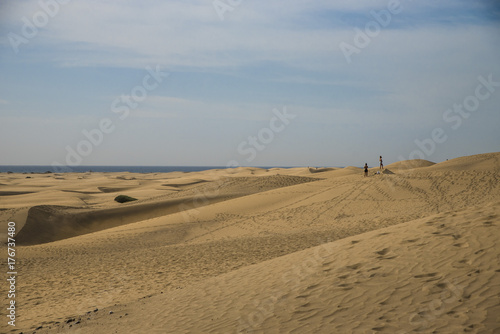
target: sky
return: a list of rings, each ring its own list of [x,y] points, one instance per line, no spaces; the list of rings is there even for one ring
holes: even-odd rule
[[[148,0],[144,1],[50,0],[30,1],[9,0],[0,2],[0,165],[42,165],[65,166],[88,165],[213,166],[348,166],[377,165],[381,154],[386,165],[396,161],[417,158],[438,162],[461,156],[500,151],[500,4],[496,1],[443,0],[272,1],[266,0]]]

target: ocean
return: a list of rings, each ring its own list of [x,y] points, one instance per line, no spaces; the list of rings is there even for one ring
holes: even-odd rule
[[[10,172],[15,173],[44,173],[49,172],[53,173],[72,172],[77,172],[81,173],[88,172],[120,172],[143,173],[165,173],[178,171],[183,172],[193,172],[214,169],[224,169],[228,167],[216,166],[77,166],[54,168],[53,166],[45,165],[0,165],[0,173],[6,173]],[[272,167],[258,167],[263,169],[274,168]]]

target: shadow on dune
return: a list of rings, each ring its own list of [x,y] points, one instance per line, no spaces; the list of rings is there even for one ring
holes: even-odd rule
[[[309,167],[308,169],[310,173],[320,173],[330,171],[336,170],[338,168],[319,168]]]
[[[49,205],[35,206],[30,209],[24,227],[18,232],[16,240],[20,245],[32,245],[56,241],[118,226],[189,210],[231,199],[274,189],[310,182],[318,181],[318,179],[304,177],[275,175],[263,177],[244,177],[222,178],[219,182],[211,184],[203,180],[197,180],[193,182],[185,182],[168,185],[174,187],[179,187],[199,185],[191,194],[183,197],[144,202],[122,204],[121,206],[103,209],[78,208]]]
[[[20,245],[32,245],[56,241],[102,230],[122,225],[171,214],[190,209],[199,207],[233,198],[236,196],[216,196],[208,198],[198,199],[192,197],[186,198],[172,199],[156,202],[132,204],[119,207],[104,209],[83,209],[68,207],[47,205],[35,206],[29,210],[27,219],[25,225],[18,233],[16,239]]]

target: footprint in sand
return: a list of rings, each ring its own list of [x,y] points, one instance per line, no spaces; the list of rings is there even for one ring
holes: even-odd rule
[[[387,254],[389,252],[390,248],[385,248],[379,251],[374,252],[378,254],[382,256],[383,256]]]
[[[433,272],[433,273],[422,274],[416,275],[415,274],[414,278],[424,278],[433,277],[437,275],[437,272]]]
[[[362,265],[361,263],[357,263],[357,264],[346,266],[347,269],[354,270],[359,269]]]
[[[381,268],[381,266],[376,266],[378,267],[375,267],[368,269],[368,273],[370,271],[377,270]]]
[[[314,289],[320,285],[321,284],[312,284],[314,285],[309,285],[306,289],[306,290],[310,290]]]
[[[294,298],[296,299],[307,298],[311,295],[308,294],[306,295],[299,295]]]
[[[382,331],[386,328],[384,326],[380,326],[378,327],[373,327],[372,330],[377,331]]]
[[[445,283],[439,283],[435,285],[437,286],[435,287],[441,288],[439,289],[443,289],[446,288],[447,284]]]
[[[377,258],[380,259],[388,260],[393,259],[397,257],[397,255],[387,256],[385,256],[389,253],[390,249],[391,248],[384,248],[384,249],[374,252],[379,255]]]

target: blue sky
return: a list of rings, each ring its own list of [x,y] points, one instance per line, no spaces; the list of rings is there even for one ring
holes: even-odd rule
[[[500,86],[483,87],[479,77],[500,83],[500,6],[494,1],[296,1],[223,0],[175,1],[94,1],[42,0],[38,1],[3,1],[0,5],[0,164],[163,165],[202,165],[223,166],[229,163],[256,166],[316,166],[377,165],[379,155],[383,155],[386,164],[403,159],[422,157],[435,162],[464,155],[500,151]],[[147,67],[167,74],[121,119],[112,102],[143,91]],[[476,89],[489,96],[471,107],[474,111],[463,113],[447,113],[454,105],[474,101]],[[341,46],[347,44],[358,49],[347,57]],[[103,119],[111,122],[105,134],[99,127]],[[276,120],[276,112],[292,116],[284,121]],[[434,129],[442,129],[441,138],[431,138]],[[95,134],[94,142],[85,136],[84,131]],[[219,14],[213,3],[228,9]],[[377,13],[384,21],[377,21],[373,13]]]

